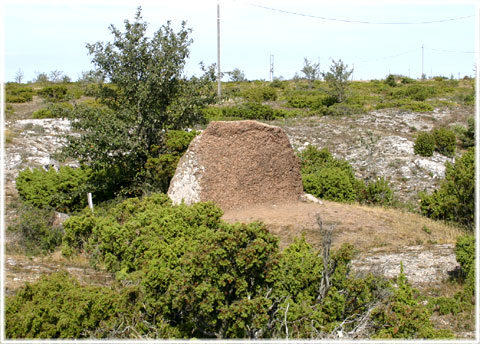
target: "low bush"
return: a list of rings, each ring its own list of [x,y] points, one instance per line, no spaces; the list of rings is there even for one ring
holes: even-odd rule
[[[433,131],[433,135],[435,142],[435,150],[444,155],[449,157],[453,157],[455,152],[456,146],[456,136],[454,132],[448,129],[444,128],[440,128]]]
[[[418,301],[418,291],[411,287],[406,278],[403,271],[403,265],[401,265],[401,271],[396,280],[397,287],[393,289],[393,293],[388,298],[385,302],[373,311],[373,315],[374,323],[378,330],[372,338],[376,339],[380,338],[385,339],[396,339],[400,338],[409,339],[422,338],[426,339],[445,338],[453,339],[453,334],[448,330],[436,330],[430,320],[431,312]]]
[[[430,133],[426,132],[422,132],[417,135],[414,145],[413,149],[415,154],[426,157],[430,157],[433,155],[435,148],[435,136]]]
[[[69,103],[65,103],[51,103],[46,107],[35,111],[32,115],[34,119],[53,118],[68,118],[73,110],[73,105]]]
[[[474,305],[475,293],[476,288],[475,287],[475,237],[472,235],[463,235],[465,236],[460,236],[457,240],[455,248],[456,261],[460,264],[462,271],[462,278],[464,282],[464,289],[459,298],[464,301],[465,301],[471,305]]]
[[[22,86],[18,84],[12,83],[7,83],[5,87],[5,96],[6,94],[5,103],[23,103],[27,102],[32,101],[33,97],[33,89],[29,87]]]
[[[363,181],[356,178],[352,167],[346,160],[335,159],[327,149],[319,150],[310,144],[299,155],[302,165],[302,180],[305,192],[312,194],[317,197],[330,200],[342,202],[351,202],[356,201],[368,204],[391,205],[393,201],[393,192],[384,178],[365,184]]]
[[[46,100],[50,102],[60,102],[68,100],[71,97],[68,91],[68,88],[64,85],[52,85],[43,88],[37,91],[37,94]]]
[[[473,231],[474,225],[475,191],[475,152],[473,146],[460,158],[456,160],[453,165],[447,162],[445,179],[441,183],[440,188],[436,190],[431,194],[423,193],[420,194],[420,207],[422,214],[430,218],[442,220],[450,222],[455,222]]]
[[[367,204],[372,204],[384,206],[389,206],[393,204],[393,192],[388,183],[383,176],[374,180],[366,182],[365,187],[360,193],[358,197],[359,202]]]
[[[81,168],[73,168],[66,166],[61,166],[58,172],[53,168],[46,170],[42,168],[27,169],[20,172],[16,180],[16,187],[20,197],[25,203],[35,207],[45,209],[52,208],[62,212],[71,212],[85,207],[87,202],[86,194],[87,194],[86,184],[90,176],[91,171]]]
[[[273,101],[277,100],[278,96],[277,91],[276,89],[272,87],[262,86],[263,87],[258,87],[250,88],[240,93],[240,96],[250,102],[256,102],[260,103],[264,101]]]
[[[231,118],[240,119],[263,120],[270,120],[292,116],[298,113],[279,109],[275,109],[268,105],[252,102],[247,102],[236,106],[222,107],[209,107],[204,110],[204,115],[207,120],[222,120]]]
[[[33,284],[28,283],[13,296],[8,296],[5,301],[5,336],[10,339],[25,339],[38,338],[42,339],[63,338],[75,339],[80,338],[87,338],[100,327],[107,327],[109,322],[115,322],[115,316],[121,317],[120,310],[128,314],[126,307],[121,307],[122,301],[120,295],[108,287],[88,286],[82,286],[66,272],[59,272],[49,275],[45,275]]]
[[[23,204],[18,210],[18,217],[11,226],[7,229],[15,233],[17,238],[16,243],[23,253],[34,255],[50,253],[61,244],[63,230],[59,227],[51,227],[55,216],[54,210],[50,208],[39,209],[28,204]]]

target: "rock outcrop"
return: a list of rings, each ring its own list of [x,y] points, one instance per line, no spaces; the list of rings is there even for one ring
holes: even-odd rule
[[[170,185],[168,193],[173,202],[177,204],[183,201],[187,204],[203,201],[213,201],[224,209],[241,207],[257,204],[287,201],[298,201],[303,192],[300,170],[300,163],[291,146],[287,136],[283,129],[254,121],[236,121],[232,122],[211,122],[207,128],[192,141],[187,151],[181,159]]]

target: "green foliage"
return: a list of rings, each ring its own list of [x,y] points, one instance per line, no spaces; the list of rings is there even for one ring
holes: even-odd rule
[[[440,153],[444,155],[449,157],[453,157],[455,152],[456,146],[456,137],[454,132],[445,128],[434,129],[433,134],[435,141],[435,149]]]
[[[179,160],[187,149],[189,144],[198,133],[199,132],[193,131],[189,132],[176,130],[169,130],[165,135],[165,153],[158,155],[159,147],[152,147],[152,155],[148,158],[143,171],[144,179],[144,183],[142,186],[142,193],[145,193],[149,191],[159,190],[166,193],[168,189],[171,180],[174,174]]]
[[[62,102],[67,100],[72,97],[71,96],[68,91],[68,88],[64,85],[50,85],[52,86],[47,86],[37,91],[37,94],[46,100],[50,102]]]
[[[278,95],[276,89],[271,87],[265,86],[261,86],[263,87],[257,87],[249,88],[241,93],[240,95],[248,101],[251,102],[256,102],[260,103],[264,101],[273,101],[277,100]]]
[[[445,297],[437,297],[439,298],[434,298],[432,301],[433,310],[441,315],[453,314],[454,315],[458,314],[461,310],[461,306],[459,302],[455,298]]]
[[[45,170],[41,168],[27,169],[20,172],[16,180],[16,185],[20,198],[26,203],[38,208],[53,208],[61,212],[69,212],[86,207],[86,192],[85,185],[89,177],[89,171],[81,168],[73,168],[66,166],[61,166],[58,172],[52,168]]]
[[[336,167],[325,167],[318,171],[318,173],[312,174],[307,174],[302,176],[302,181],[306,192],[323,199],[344,202],[353,202],[356,198],[356,194],[355,185],[352,181],[348,172]]]
[[[5,88],[5,92],[6,96],[5,101],[7,103],[23,103],[27,102],[32,101],[33,97],[33,89],[29,87],[22,86],[21,84],[11,83],[6,83]]]
[[[473,116],[468,118],[467,123],[467,128],[461,131],[460,135],[460,139],[462,143],[462,147],[465,148],[475,147],[475,120]]]
[[[147,37],[147,23],[142,20],[140,7],[133,22],[125,20],[125,31],[122,32],[112,25],[110,29],[113,35],[113,42],[86,44],[93,62],[101,76],[100,80],[107,80],[110,84],[102,83],[98,86],[97,98],[106,107],[101,109],[78,105],[72,115],[72,128],[81,132],[82,136],[70,136],[64,152],[66,156],[76,159],[97,171],[107,168],[115,168],[123,171],[124,180],[128,184],[121,187],[140,190],[143,183],[144,168],[153,151],[158,149],[158,154],[167,154],[165,134],[168,130],[184,130],[195,125],[203,120],[203,108],[214,101],[215,95],[213,88],[214,73],[212,68],[206,70],[204,76],[187,78],[184,74],[184,69],[189,52],[191,30],[186,28],[184,22],[178,32],[174,32],[169,22],[154,33],[152,38]]]
[[[323,76],[329,88],[330,95],[334,97],[339,104],[347,99],[347,92],[349,84],[349,78],[354,70],[352,69],[348,70],[348,65],[344,64],[341,59],[338,62],[332,59],[332,64],[328,73],[323,73]]]
[[[18,210],[19,216],[11,226],[7,229],[16,233],[18,238],[17,243],[25,254],[44,254],[52,252],[61,244],[63,234],[61,228],[52,226],[55,214],[51,208],[41,209],[36,208],[28,204],[24,204]]]
[[[61,102],[63,103],[51,103],[46,107],[35,111],[32,115],[34,119],[53,118],[66,118],[70,117],[73,110],[73,105],[69,103]]]
[[[287,117],[297,113],[283,110],[274,109],[270,106],[254,102],[247,102],[236,106],[224,107],[211,107],[204,109],[205,117],[209,120],[241,119],[260,120],[270,120]]]
[[[391,74],[390,73],[384,81],[384,83],[391,87],[393,87],[397,86],[396,80],[394,75]]]
[[[447,162],[445,179],[441,183],[440,188],[436,190],[430,195],[424,193],[420,195],[420,206],[422,214],[428,217],[447,221],[456,222],[472,230],[474,226],[475,184],[475,153],[474,148],[470,148],[463,156],[455,161],[454,165]]]
[[[373,313],[374,322],[378,329],[373,338],[396,339],[400,338],[409,339],[414,339],[421,338],[425,339],[444,338],[453,338],[451,331],[441,330],[436,330],[430,321],[431,312],[416,300],[418,292],[410,286],[404,274],[402,264],[400,273],[396,280],[397,286],[388,299],[386,303],[377,308]]]
[[[313,80],[314,81],[320,78],[321,73],[320,72],[320,64],[318,63],[313,63],[306,58],[304,58],[304,66],[301,71],[302,72],[309,83],[309,88],[312,88],[313,84]]]
[[[106,321],[113,321],[121,305],[121,297],[108,287],[87,286],[81,287],[77,281],[64,272],[59,272],[49,275],[42,276],[39,281],[33,284],[28,283],[18,291],[16,295],[7,297],[5,301],[5,334],[8,339],[42,338],[40,339],[62,338],[76,339],[88,337],[89,332],[94,332],[99,326],[107,326]]]
[[[393,192],[388,183],[383,176],[374,180],[368,181],[365,186],[365,189],[360,192],[359,200],[361,203],[381,205],[384,206],[389,206],[393,204]]]
[[[460,236],[457,240],[455,248],[456,259],[462,268],[463,276],[465,282],[463,294],[460,299],[463,299],[471,304],[474,304],[475,294],[475,237],[472,235],[463,235],[465,236]]]
[[[305,192],[324,199],[342,202],[350,202],[357,201],[368,204],[391,205],[393,201],[393,192],[384,178],[366,183],[356,178],[352,167],[347,161],[334,158],[327,148],[320,150],[310,144],[299,155],[302,165],[302,179]]]
[[[414,153],[418,155],[426,157],[430,157],[432,156],[435,149],[435,136],[430,133],[426,132],[422,132],[417,135],[414,145]]]

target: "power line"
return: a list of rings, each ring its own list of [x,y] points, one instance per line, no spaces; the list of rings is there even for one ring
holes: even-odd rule
[[[461,20],[474,17],[476,16],[474,15],[459,17],[437,20],[430,21],[412,22],[380,22],[362,21],[342,19],[327,17],[313,15],[295,12],[278,9],[254,4],[247,4],[250,6],[259,8],[288,14],[317,19],[342,22],[362,24],[381,25],[413,25],[426,24],[441,23],[445,22]]]
[[[446,50],[442,49],[426,48],[426,49],[434,51],[442,52],[453,53],[471,54],[476,54],[479,52],[471,51],[460,51]]]

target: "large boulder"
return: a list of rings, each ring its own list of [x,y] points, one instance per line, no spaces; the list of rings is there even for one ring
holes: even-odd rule
[[[206,129],[191,142],[189,148],[180,160],[169,188],[168,193],[175,205],[183,201],[187,204],[203,201],[212,201],[224,209],[238,208],[263,203],[272,203],[288,201],[298,201],[303,192],[299,159],[294,153],[286,134],[281,128],[264,124],[256,121],[235,121],[231,122],[211,122]]]

